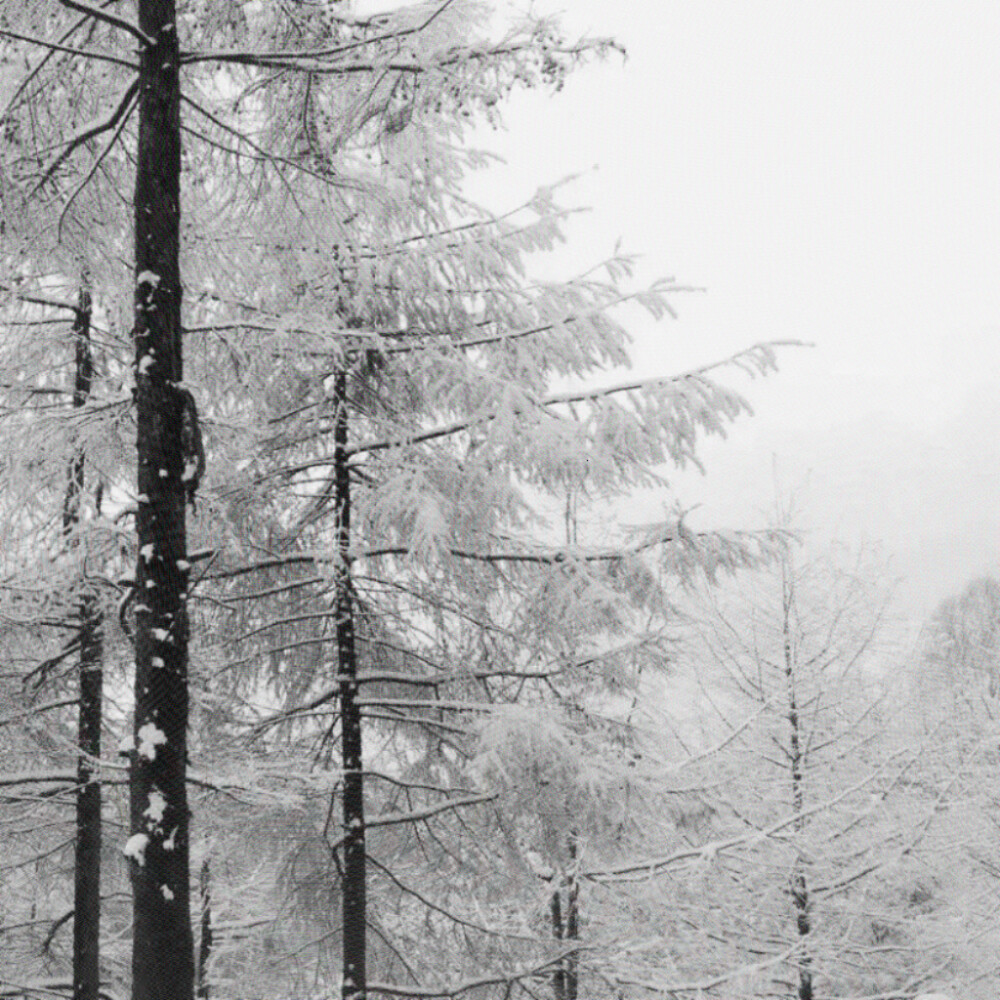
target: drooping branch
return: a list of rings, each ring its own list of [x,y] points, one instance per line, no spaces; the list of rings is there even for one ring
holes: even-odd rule
[[[35,194],[46,183],[73,152],[87,141],[105,132],[115,128],[128,112],[138,92],[139,80],[137,76],[128,86],[110,113],[103,118],[85,126],[65,141],[66,148],[60,152],[45,170],[30,194]]]
[[[91,167],[66,200],[61,210],[57,223],[57,233],[61,233],[65,217],[73,203],[81,192],[91,180],[98,170],[119,139],[132,113],[138,102],[134,92],[131,97],[126,103],[112,134],[96,157]]]

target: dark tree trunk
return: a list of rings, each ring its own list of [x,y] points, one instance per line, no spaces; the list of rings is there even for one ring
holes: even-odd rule
[[[338,661],[343,787],[343,813],[342,934],[343,954],[342,1000],[366,1000],[366,856],[361,715],[357,700],[358,693],[353,600],[350,565],[350,518],[351,508],[350,475],[347,451],[348,432],[346,374],[341,371],[335,379],[334,476],[338,554],[336,585],[336,634]]]
[[[211,957],[213,944],[211,900],[211,878],[209,861],[206,857],[202,864],[199,876],[200,906],[200,941],[199,945],[196,990],[196,996],[202,1000],[207,1000],[210,996],[210,988],[207,976],[207,969]]]
[[[101,787],[93,772],[92,760],[99,760],[101,748],[100,734],[102,713],[103,660],[102,622],[92,597],[86,595],[81,602],[78,636],[80,644],[78,748],[74,905],[74,940],[73,963],[74,1000],[99,1000],[100,967],[101,797]]]
[[[562,912],[561,893],[561,887],[557,884],[550,901],[550,909],[553,937],[558,941],[563,939],[565,931]],[[566,1000],[566,971],[564,961],[560,959],[553,970],[552,981],[553,1000]]]
[[[101,788],[94,774],[94,762],[100,758],[103,672],[102,668],[103,650],[101,617],[93,595],[87,593],[85,581],[78,608],[77,644],[79,651],[78,747],[74,876],[73,943],[73,1000],[99,1000],[100,974]],[[84,286],[80,292],[72,330],[75,360],[73,407],[79,409],[85,406],[91,394],[93,375],[93,361],[90,334],[92,308],[90,292]],[[76,544],[72,534],[80,521],[80,508],[85,482],[85,452],[81,446],[71,459],[63,512],[63,528],[70,545]]]
[[[783,634],[785,675],[788,704],[789,741],[794,827],[796,834],[801,834],[805,828],[804,807],[804,754],[800,733],[800,717],[795,680],[796,657],[791,626],[794,601],[794,590],[787,569],[783,569]],[[813,1000],[812,962],[808,942],[811,930],[810,897],[801,855],[796,861],[790,882],[790,891],[801,948],[798,960],[798,1000]]]
[[[186,549],[183,426],[185,397],[177,383],[182,380],[179,249],[181,148],[176,0],[138,0],[138,26],[153,44],[140,47],[139,127],[135,197],[135,345],[138,473],[138,558],[136,581],[135,747],[131,755],[129,848],[134,917],[132,965],[132,1000],[192,1000],[194,988],[193,935],[190,920],[189,857],[189,816],[186,785],[188,626],[186,606],[188,567]]]
[[[579,935],[577,862],[577,834],[574,830],[568,837],[568,849],[570,869],[566,882],[567,901],[566,906],[566,929],[565,938],[570,941],[578,941]],[[566,1000],[578,1000],[578,954],[574,952],[566,957]]]
[[[561,941],[574,941],[579,939],[578,882],[576,876],[577,834],[573,830],[567,837],[568,871],[561,879],[553,893],[550,902],[550,911],[554,939]],[[553,1000],[578,1000],[578,956],[574,953],[566,955],[558,961],[553,973]],[[565,906],[563,902],[563,892],[565,892]]]

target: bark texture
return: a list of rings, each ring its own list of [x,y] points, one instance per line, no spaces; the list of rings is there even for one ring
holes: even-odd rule
[[[181,150],[176,0],[138,0],[138,24],[151,43],[140,47],[139,129],[135,194],[135,347],[138,467],[138,562],[136,576],[136,647],[134,748],[131,755],[129,856],[133,890],[133,1000],[193,1000],[194,962],[189,886],[189,816],[186,787],[186,733],[188,718],[188,622],[186,608],[188,569],[186,546],[183,434],[184,395],[177,385],[182,379],[179,251]]]
[[[100,984],[100,895],[101,873],[101,788],[94,769],[94,762],[100,758],[103,673],[102,621],[94,596],[88,592],[83,571],[84,584],[79,603],[76,642],[79,653],[78,678],[78,742],[74,882],[73,939],[73,1000],[98,1000]],[[82,287],[73,321],[74,367],[73,409],[78,410],[85,406],[91,394],[94,367],[91,340],[92,303],[89,291]],[[79,523],[82,497],[85,485],[85,450],[81,445],[71,459],[63,512],[63,530],[71,547],[75,547],[74,532]]]
[[[367,1000],[366,948],[366,853],[361,714],[357,701],[358,690],[353,598],[350,570],[350,525],[351,507],[350,474],[347,452],[348,428],[347,405],[347,375],[341,371],[335,379],[334,476],[338,554],[336,589],[336,635],[338,659],[343,785],[343,860],[342,885],[343,963],[342,1000]]]

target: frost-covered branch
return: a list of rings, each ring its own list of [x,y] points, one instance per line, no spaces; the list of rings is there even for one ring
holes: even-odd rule
[[[792,827],[801,823],[804,818],[827,811],[873,782],[886,767],[904,752],[899,751],[886,760],[882,765],[833,797],[797,811],[761,829],[754,829],[732,837],[711,841],[700,846],[682,849],[660,857],[606,868],[582,870],[579,876],[597,881],[611,880],[629,876],[650,876],[678,863],[700,859],[710,861],[720,854],[741,846],[750,846],[761,843]]]
[[[583,402],[594,402],[619,394],[687,383],[701,378],[710,372],[726,366],[735,366],[751,374],[764,374],[776,368],[774,348],[785,346],[804,346],[800,341],[776,341],[758,343],[725,359],[675,375],[626,382],[594,389],[555,394],[538,400],[537,407],[548,407]],[[474,418],[451,422],[429,430],[395,438],[368,441],[349,446],[347,450],[349,455],[354,455],[407,446],[451,436],[465,431],[474,426],[494,420],[498,415],[494,412]],[[282,469],[282,473],[292,474],[332,461],[328,456],[308,463]]]
[[[190,63],[210,61],[235,62],[242,58],[255,59],[286,59],[293,60],[301,58],[319,59],[345,55],[351,51],[388,41],[398,41],[423,31],[433,23],[455,0],[444,0],[422,23],[406,28],[402,28],[367,38],[321,49],[311,50],[288,50],[258,53],[241,50],[226,52],[203,53],[191,52],[182,54],[182,63]],[[359,21],[355,22],[337,18],[340,24],[357,25],[366,23]]]
[[[403,998],[407,1000],[447,1000],[480,989],[492,986],[502,986],[506,988],[508,995],[513,985],[523,980],[535,977],[562,960],[579,952],[586,945],[578,944],[570,948],[563,948],[557,953],[531,967],[524,967],[508,975],[496,975],[467,980],[451,986],[437,987],[405,986],[382,983],[367,983],[367,992]]]
[[[626,977],[616,977],[616,981],[619,985],[632,987],[664,996],[671,1000],[679,994],[691,993],[700,996],[707,990],[711,990],[737,977],[763,971],[785,962],[797,953],[797,948],[793,947],[755,963],[745,965],[699,981],[685,982],[657,982]]]

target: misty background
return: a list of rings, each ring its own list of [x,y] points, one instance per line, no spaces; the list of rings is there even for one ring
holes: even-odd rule
[[[591,0],[546,2],[531,9],[558,12],[568,31],[616,37],[628,52],[572,77],[562,93],[516,92],[506,113],[511,133],[482,130],[478,140],[507,162],[472,180],[471,191],[492,207],[510,206],[530,195],[540,182],[580,175],[560,192],[563,204],[592,207],[569,223],[567,251],[539,265],[560,276],[582,270],[611,253],[617,240],[638,256],[637,277],[647,281],[666,274],[704,290],[676,297],[680,321],[655,324],[635,312],[635,370],[644,375],[678,371],[719,359],[755,341],[797,339],[816,346],[782,350],[779,374],[762,381],[728,380],[747,395],[756,413],[701,449],[707,475],[673,472],[671,482],[695,526],[757,526],[773,504],[775,483],[802,496],[800,524],[818,539],[881,545],[896,578],[899,610],[918,619],[977,575],[998,572],[1000,449],[1000,89],[995,75],[995,39],[1000,36],[1000,8],[990,3],[731,2],[683,0],[668,7],[647,0],[618,7]],[[637,497],[634,517],[656,516],[664,497]]]

